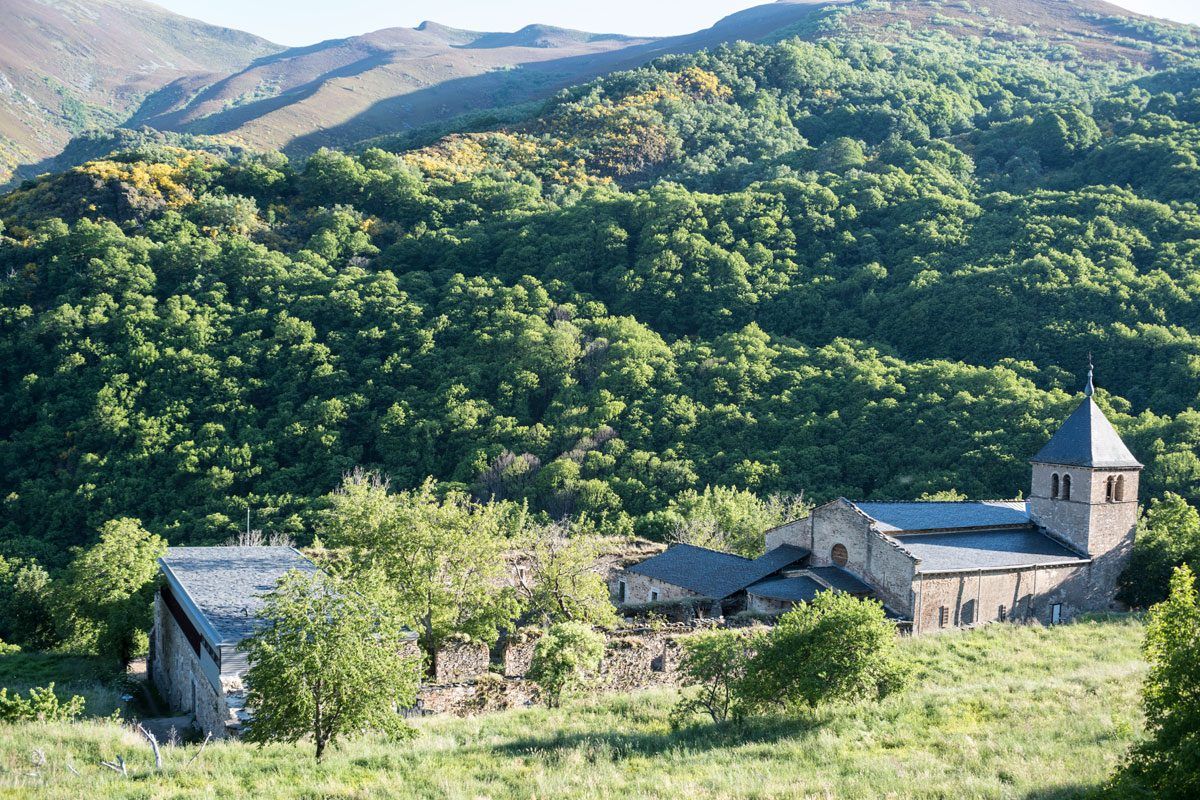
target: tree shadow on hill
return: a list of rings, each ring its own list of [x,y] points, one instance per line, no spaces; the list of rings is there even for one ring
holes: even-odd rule
[[[815,720],[800,718],[764,718],[714,724],[699,723],[666,733],[609,731],[602,733],[565,733],[547,736],[527,736],[487,748],[490,752],[507,757],[517,757],[540,753],[554,753],[582,749],[587,749],[604,753],[615,762],[636,756],[652,757],[674,750],[703,752],[752,744],[769,744],[809,734],[820,729],[821,724]]]

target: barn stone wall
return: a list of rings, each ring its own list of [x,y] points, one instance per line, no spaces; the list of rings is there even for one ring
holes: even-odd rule
[[[238,718],[235,712],[241,705],[241,681],[235,677],[222,679],[222,690],[219,694],[209,679],[203,672],[198,658],[159,595],[155,595],[154,622],[149,672],[155,687],[171,709],[193,714],[199,729],[221,739],[230,735],[228,725],[237,723]]]

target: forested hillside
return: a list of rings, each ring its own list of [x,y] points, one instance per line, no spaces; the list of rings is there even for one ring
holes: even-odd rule
[[[1028,459],[1077,402],[1089,350],[1095,354],[1101,403],[1146,467],[1144,494],[1172,491],[1200,502],[1200,209],[1200,36],[1194,29],[1123,18],[1133,33],[1088,8],[1077,15],[1110,31],[1108,55],[1030,34],[964,3],[943,6],[947,22],[911,23],[901,3],[827,8],[777,44],[742,44],[662,60],[561,93],[529,120],[500,130],[452,135],[417,150],[387,138],[353,155],[324,150],[302,164],[280,156],[148,146],[42,179],[0,200],[0,554],[33,556],[55,566],[108,519],[130,515],[176,542],[221,541],[252,515],[255,527],[307,537],[318,500],[357,464],[382,470],[404,487],[431,476],[556,515],[586,514],[606,531],[662,535],[671,498],[709,484],[828,497],[909,498],[950,488],[975,497],[1011,497],[1028,489]]]

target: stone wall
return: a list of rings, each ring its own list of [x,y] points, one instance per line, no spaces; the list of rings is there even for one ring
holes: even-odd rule
[[[494,676],[472,682],[449,685],[425,685],[418,692],[418,703],[414,713],[419,715],[440,714],[452,714],[458,716],[468,716],[530,705],[537,701],[537,686],[528,681]]]
[[[437,654],[434,678],[435,684],[455,684],[471,680],[488,671],[490,663],[490,654],[488,646],[472,642],[447,642]]]
[[[154,625],[148,669],[155,688],[172,710],[193,714],[200,730],[221,739],[230,735],[229,724],[237,725],[238,719],[235,710],[240,707],[241,681],[235,677],[222,679],[222,690],[220,694],[202,670],[199,658],[158,594],[154,602]],[[233,699],[227,691],[238,696]]]
[[[509,677],[522,677],[527,674],[530,667],[534,651],[540,639],[540,635],[526,634],[518,638],[513,638],[506,642],[503,655],[504,676]]]
[[[785,544],[803,548],[811,551],[813,547],[813,537],[812,514],[807,517],[786,523],[770,530],[765,533],[765,551],[769,552]]]
[[[651,602],[651,591],[658,591],[658,601],[669,601],[700,597],[698,593],[636,573],[626,571],[620,573],[610,587],[614,598],[619,597],[617,586],[617,581],[624,581],[626,585],[624,604],[642,604]]]
[[[873,530],[868,519],[845,501],[835,501],[815,509],[812,513],[813,546],[810,561],[811,566],[828,566],[834,564],[831,551],[839,543],[847,549],[847,562],[843,567],[862,579],[874,589],[881,600],[898,613],[908,615],[912,613],[912,585],[915,567],[914,560],[892,541]]]
[[[1005,621],[1052,623],[1052,606],[1061,604],[1061,620],[1065,621],[1081,613],[1097,610],[1092,603],[1090,565],[1052,568],[1048,567],[922,576],[915,583],[918,599],[914,627],[914,633],[928,633],[960,626],[971,626],[1000,621],[1000,607],[1004,606]],[[943,606],[946,610],[946,625],[939,624]]]

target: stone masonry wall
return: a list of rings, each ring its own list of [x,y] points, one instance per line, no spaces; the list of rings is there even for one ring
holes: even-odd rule
[[[833,564],[832,551],[835,545],[840,544],[846,548],[848,558],[844,568],[858,576],[874,588],[884,602],[899,613],[910,614],[912,607],[911,587],[914,570],[914,561],[897,546],[871,529],[869,520],[845,502],[837,501],[816,508],[812,513],[813,546],[810,561],[811,566],[828,566]]]
[[[700,597],[698,593],[636,573],[626,571],[619,574],[618,579],[626,582],[625,604],[639,604],[651,602],[651,591],[656,590],[659,594],[658,601],[669,601]],[[614,581],[613,590],[613,595],[616,596],[616,585]]]
[[[454,684],[471,680],[488,671],[490,662],[490,652],[486,645],[470,642],[448,642],[437,654],[434,682],[438,684]]]
[[[811,551],[813,547],[813,519],[811,514],[807,517],[786,523],[770,530],[765,533],[765,551],[769,552],[785,544],[803,548]]]
[[[230,708],[228,698],[224,693],[219,694],[203,671],[198,658],[161,598],[156,594],[154,605],[154,629],[151,674],[155,687],[171,709],[192,713],[199,728],[217,738],[223,738],[229,735],[227,724],[237,720]]]
[[[947,608],[945,629],[966,625],[971,626],[1000,620],[1000,605],[1005,607],[1007,621],[1035,621],[1050,625],[1052,605],[1061,604],[1061,616],[1064,621],[1084,612],[1094,610],[1089,603],[1090,566],[1028,569],[922,576],[915,584],[918,595],[917,613],[914,622],[914,633],[930,633],[940,630],[940,608]]]

